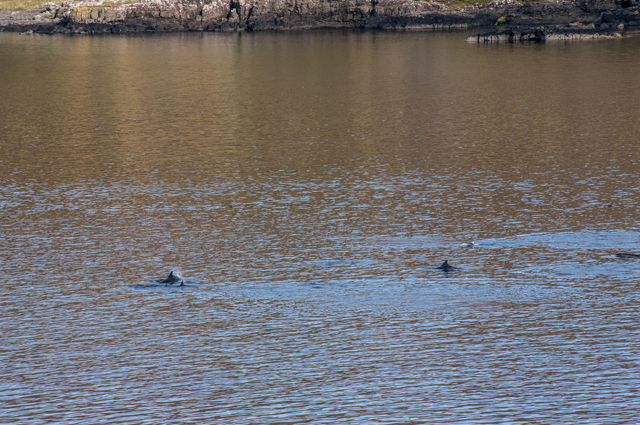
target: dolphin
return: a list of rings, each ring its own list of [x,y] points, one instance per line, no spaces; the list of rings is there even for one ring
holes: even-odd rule
[[[172,270],[169,275],[164,279],[160,279],[155,281],[156,283],[167,284],[171,285],[181,280],[180,279],[180,278],[174,275]]]
[[[441,266],[435,268],[441,270],[446,273],[447,272],[458,269],[448,264],[448,260],[447,260],[443,262]]]
[[[640,254],[626,253],[618,253],[614,255],[619,258],[632,259],[640,259]]]

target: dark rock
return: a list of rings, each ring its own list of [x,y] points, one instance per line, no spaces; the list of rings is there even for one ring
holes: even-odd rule
[[[584,28],[579,28],[569,26],[563,27],[515,28],[510,28],[502,31],[492,30],[471,36],[466,39],[467,42],[478,43],[497,43],[504,42],[508,43],[527,42],[541,42],[571,40],[601,39],[608,38],[619,38],[623,36],[621,33],[614,30],[603,28],[597,30],[591,26]]]

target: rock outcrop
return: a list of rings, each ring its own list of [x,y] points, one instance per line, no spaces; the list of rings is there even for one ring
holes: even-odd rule
[[[590,40],[623,37],[625,33],[640,32],[640,3],[636,0],[609,1],[599,0],[578,0],[572,2],[566,1],[557,3],[549,2],[528,3],[514,7],[507,7],[501,20],[506,26],[501,29],[495,28],[491,30],[468,37],[465,41],[477,43],[550,41],[569,40]]]
[[[613,38],[619,38],[623,37],[623,32],[609,29],[597,30],[592,24],[583,28],[554,26],[550,27],[516,28],[512,28],[500,31],[492,30],[467,37],[466,42],[475,43],[506,43],[563,41],[590,40]]]
[[[434,2],[407,0],[142,0],[131,4],[130,0],[100,1],[68,0],[60,4],[48,3],[38,10],[9,12],[0,11],[0,30],[11,31],[49,33],[79,33],[83,34],[147,32],[194,31],[246,31],[321,28],[357,28],[381,30],[446,30],[485,26],[501,23],[507,24],[507,32],[495,31],[484,37],[476,36],[476,42],[490,41],[543,40],[553,36],[547,29],[542,36],[535,28],[545,25],[566,26],[573,29],[573,34],[585,33],[586,29],[599,31],[640,28],[640,0],[571,0],[560,2],[549,1],[522,3],[512,0],[497,1],[484,6],[476,5],[454,10]],[[513,27],[525,27],[525,32],[517,32]]]

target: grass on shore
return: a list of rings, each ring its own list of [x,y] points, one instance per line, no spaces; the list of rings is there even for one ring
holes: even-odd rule
[[[45,4],[48,0],[0,0],[0,10],[28,10],[36,8]],[[458,9],[470,5],[478,4],[483,5],[489,4],[492,0],[441,0],[437,2],[453,9]],[[104,2],[103,6],[112,6],[122,4],[127,4],[136,3],[136,0],[128,0],[122,1],[114,0],[110,1],[108,0]],[[523,3],[532,1],[542,1],[540,0],[519,0]],[[554,0],[558,2],[562,0]],[[415,0],[418,1],[425,1],[423,0]]]
[[[11,11],[20,10],[28,10],[36,8],[43,5],[48,2],[45,0],[0,0],[0,10],[13,10]]]
[[[52,1],[59,4],[63,0],[0,0],[0,11],[5,10],[13,11],[22,10],[29,10],[39,8],[45,4]],[[106,7],[111,7],[120,5],[137,3],[137,0],[105,0],[101,6]]]
[[[436,0],[437,2],[446,6],[450,9],[460,9],[466,6],[477,5],[485,6],[496,0]],[[545,0],[517,0],[521,3],[530,3],[543,1]],[[563,0],[552,0],[551,1],[560,2]],[[422,0],[415,0],[420,1]]]

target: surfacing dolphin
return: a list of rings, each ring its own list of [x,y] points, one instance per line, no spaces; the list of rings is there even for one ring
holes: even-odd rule
[[[169,275],[164,279],[159,279],[154,282],[158,283],[171,285],[181,280],[180,278],[173,274],[172,270]]]
[[[614,255],[619,258],[632,259],[640,259],[640,254],[626,253],[618,253]]]
[[[455,270],[457,270],[457,268],[452,266],[448,264],[448,260],[446,260],[438,267],[435,268],[441,270],[446,273]]]

